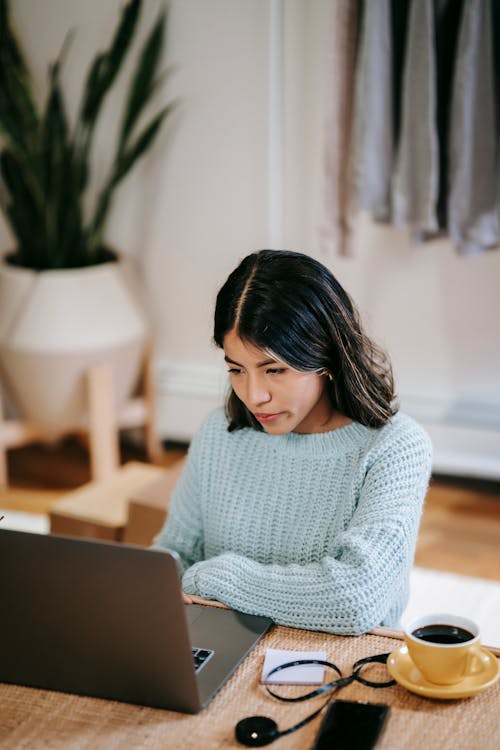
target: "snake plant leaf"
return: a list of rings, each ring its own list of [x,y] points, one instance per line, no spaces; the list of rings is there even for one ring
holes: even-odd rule
[[[13,203],[16,199],[21,198],[26,201],[28,206],[34,206],[36,202],[33,190],[31,188],[30,181],[26,179],[24,175],[25,169],[18,155],[9,149],[4,149],[0,156],[0,161],[1,173],[4,181],[9,190],[11,199],[8,203]]]
[[[97,120],[101,106],[119,71],[135,33],[141,9],[142,0],[132,0],[124,8],[116,31],[108,51],[97,54],[90,68],[85,86],[79,115],[77,120],[75,140],[78,145],[78,152],[75,158],[75,170],[82,190],[86,188],[89,178],[88,159],[92,141],[92,136]]]
[[[41,125],[41,153],[44,161],[43,180],[45,190],[50,193],[52,176],[58,169],[59,164],[67,158],[69,149],[68,138],[68,124],[63,99],[60,88],[59,71],[61,65],[57,62],[50,67],[50,85],[46,108]]]
[[[54,171],[51,186],[51,190],[46,202],[45,209],[46,245],[50,250],[50,257],[46,267],[57,268],[77,267],[88,264],[86,258],[85,237],[83,225],[82,195],[74,178],[75,172],[72,165],[72,155],[70,151],[67,159],[59,163]]]
[[[163,50],[167,17],[166,10],[162,10],[148,37],[145,42],[140,54],[136,71],[132,79],[127,98],[119,141],[118,151],[121,152],[133,128],[155,88],[155,77]]]
[[[38,126],[38,115],[36,105],[31,93],[31,82],[28,70],[12,29],[9,18],[7,0],[0,0],[0,131],[8,142],[25,151],[32,150],[34,140]]]
[[[32,110],[26,106],[26,101],[13,80],[14,76],[10,74],[8,80],[2,80],[0,75],[0,134],[5,142],[23,152],[31,151],[36,135],[37,121]],[[0,59],[0,67],[4,66]]]
[[[98,55],[90,69],[84,91],[80,117],[83,122],[92,127],[97,117],[99,110],[106,95],[113,83],[120,69],[135,32],[141,8],[142,0],[131,0],[123,9],[120,21],[108,51]]]
[[[0,167],[2,176],[10,194],[10,199],[5,210],[13,231],[18,239],[16,261],[21,265],[34,263],[31,267],[38,268],[37,253],[36,243],[38,238],[33,236],[33,227],[39,227],[41,213],[39,201],[35,191],[33,191],[29,175],[30,165],[26,165],[21,156],[5,148],[0,155]]]
[[[8,0],[0,0],[0,34],[1,50],[5,60],[8,60],[11,66],[21,71],[29,78],[29,73],[21,49],[18,44],[11,25],[8,4]]]
[[[127,148],[118,161],[115,175],[112,184],[116,185],[122,180],[134,164],[150,146],[155,138],[163,121],[167,115],[169,115],[177,103],[174,101],[165,106],[153,119],[149,125],[145,127],[141,134],[137,137],[134,143]]]
[[[131,169],[134,164],[152,144],[164,119],[168,116],[177,105],[175,100],[163,108],[144,129],[131,146],[117,158],[113,171],[98,200],[98,208],[93,222],[89,231],[89,243],[95,250],[99,249],[107,217],[111,206],[112,196],[116,187]]]
[[[1,47],[4,54],[10,61],[12,65],[26,70],[26,66],[20,50],[12,34],[9,19],[7,0],[0,0],[0,37]]]
[[[46,110],[42,125],[41,144],[41,153],[43,161],[43,171],[42,180],[45,194],[44,211],[44,219],[45,241],[54,267],[59,267],[59,259],[64,247],[64,238],[61,233],[61,224],[68,209],[67,205],[69,194],[68,178],[71,174],[72,149],[68,141],[68,126],[58,80],[58,66],[53,66],[51,74],[51,87]]]
[[[84,95],[79,118],[79,123],[94,123],[99,104],[103,95],[101,82],[104,76],[104,71],[107,65],[106,53],[98,53],[93,62],[88,74],[84,90]]]
[[[5,189],[1,205],[17,239],[14,263],[35,269],[72,268],[94,265],[110,258],[102,238],[116,187],[153,141],[162,123],[173,107],[174,102],[162,109],[137,138],[132,136],[132,131],[142,110],[162,77],[155,76],[163,45],[163,13],[159,16],[142,49],[124,110],[125,116],[119,131],[127,134],[122,144],[120,137],[108,172],[109,177],[91,205],[85,198],[91,175],[91,150],[94,129],[104,98],[118,75],[135,33],[143,0],[127,0],[107,51],[96,54],[90,66],[76,119],[72,125],[68,117],[60,77],[63,51],[49,69],[48,93],[43,111],[39,114],[32,93],[32,84],[22,55],[8,22],[8,0],[0,0],[0,138],[0,171]]]

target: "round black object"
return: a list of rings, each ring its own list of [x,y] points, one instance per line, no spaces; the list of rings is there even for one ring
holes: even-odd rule
[[[275,740],[280,734],[276,722],[270,718],[262,716],[252,716],[239,721],[235,729],[236,738],[241,743],[247,746],[257,747],[269,744]]]

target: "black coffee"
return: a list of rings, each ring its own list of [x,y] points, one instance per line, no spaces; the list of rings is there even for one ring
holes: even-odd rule
[[[465,629],[456,626],[440,624],[432,624],[418,628],[412,632],[413,636],[421,640],[434,643],[445,644],[458,644],[467,642],[475,637],[472,633]]]

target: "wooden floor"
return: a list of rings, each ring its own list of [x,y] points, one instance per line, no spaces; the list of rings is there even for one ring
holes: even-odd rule
[[[500,580],[500,483],[470,481],[439,477],[435,477],[432,481],[427,495],[418,539],[415,564],[425,567],[455,572],[465,575]]]
[[[419,535],[415,562],[419,566],[486,578],[500,580],[500,484],[436,477],[432,481],[427,497]],[[69,490],[90,480],[87,452],[78,441],[69,439],[53,446],[29,446],[9,451],[8,458],[10,484],[8,489],[0,493],[0,507],[45,514],[51,502]],[[170,465],[179,460],[185,453],[184,446],[168,446],[162,457],[162,465]],[[122,444],[122,460],[145,460],[141,450],[130,443]]]

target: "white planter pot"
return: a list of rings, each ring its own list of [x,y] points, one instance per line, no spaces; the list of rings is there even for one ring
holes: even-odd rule
[[[114,391],[117,411],[136,386],[144,356],[148,327],[145,315],[131,283],[130,270],[123,261],[76,269],[38,272],[0,263],[0,361],[3,377],[9,391],[24,418],[58,430],[78,429],[86,424],[87,404],[85,375],[93,365],[106,363],[112,366]]]

